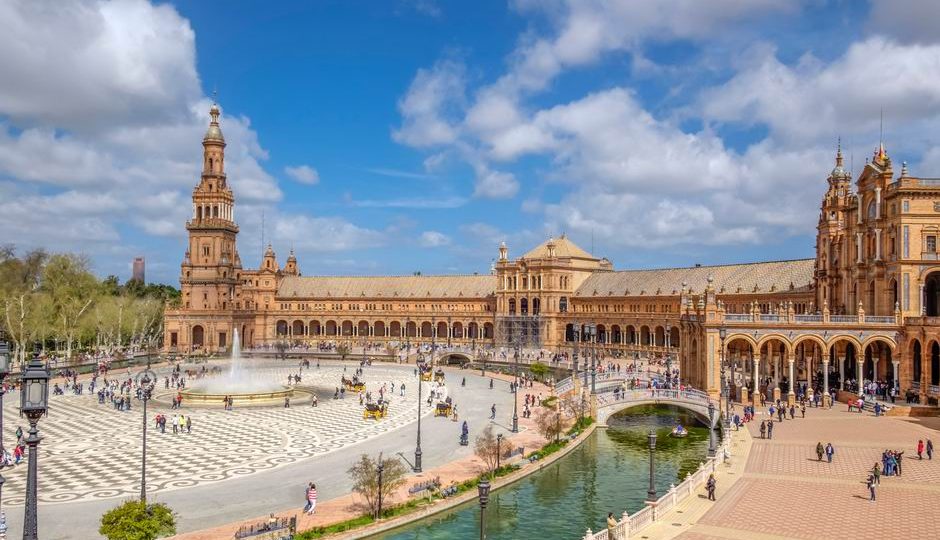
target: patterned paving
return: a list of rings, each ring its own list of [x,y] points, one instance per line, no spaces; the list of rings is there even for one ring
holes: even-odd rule
[[[171,421],[174,411],[153,401],[148,408],[148,493],[183,488],[253,474],[347,447],[415,421],[417,384],[410,368],[373,366],[366,368],[364,376],[368,388],[377,398],[377,390],[385,383],[396,383],[396,395],[388,397],[391,403],[388,417],[380,421],[364,420],[358,398],[352,394],[341,400],[321,399],[316,409],[308,405],[233,410],[185,408],[181,412],[192,418],[193,432],[174,435],[168,423],[166,434],[155,429],[153,421],[156,414],[163,412]],[[129,412],[116,411],[110,404],[99,405],[95,395],[52,396],[49,416],[40,422],[40,432],[44,439],[39,448],[40,483],[38,492],[41,503],[57,503],[139,495],[142,411],[137,401]],[[19,465],[4,469],[4,505],[15,505],[24,503],[26,460]],[[305,370],[303,383],[331,390],[338,385],[343,367],[323,364],[320,369]],[[10,394],[4,401],[4,442],[12,448],[16,425],[29,426],[15,414],[19,394]],[[259,366],[257,376],[283,382],[297,368]],[[398,387],[403,380],[406,384],[405,397],[398,396]],[[354,367],[345,374],[351,377]]]
[[[891,418],[846,413],[843,409],[824,410],[812,408],[805,419],[788,420],[774,427],[774,440],[755,439],[743,475],[690,530],[680,535],[682,539],[728,538],[733,539],[825,538],[850,536],[854,539],[913,538],[936,537],[936,525],[930,517],[930,509],[940,506],[940,459],[917,461],[914,447],[918,439],[931,437],[937,444],[940,434],[917,423]],[[884,449],[904,450],[903,477],[882,477],[875,502],[869,502],[864,479]],[[837,450],[832,463],[816,461],[815,446],[817,441],[832,442]],[[757,435],[757,422],[749,425],[752,435]]]

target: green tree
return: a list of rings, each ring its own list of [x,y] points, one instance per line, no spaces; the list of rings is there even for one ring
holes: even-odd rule
[[[102,515],[99,533],[110,540],[153,540],[158,538],[175,534],[175,515],[169,507],[161,503],[149,504],[136,500],[130,500]]]
[[[377,517],[378,503],[380,495],[384,505],[391,494],[405,483],[406,468],[398,458],[383,458],[381,454],[378,459],[374,459],[366,454],[362,454],[358,462],[348,469],[348,473],[352,482],[352,490],[363,498],[366,508],[372,516]],[[379,483],[379,463],[382,463],[382,475],[381,490]]]
[[[64,341],[66,348],[66,357],[70,359],[81,319],[91,307],[100,292],[100,284],[90,272],[88,258],[71,254],[58,254],[51,257],[43,270],[42,277],[42,289],[49,295],[52,306],[52,318],[55,322],[56,337]]]
[[[537,380],[542,380],[547,373],[549,372],[549,368],[544,364],[540,362],[535,362],[528,367],[530,371]]]

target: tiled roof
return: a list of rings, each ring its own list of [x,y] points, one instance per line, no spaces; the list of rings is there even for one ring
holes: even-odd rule
[[[556,239],[549,239],[525,254],[522,258],[531,259],[540,259],[549,257],[548,242],[554,242],[555,246],[555,256],[559,258],[579,258],[596,260],[598,259],[575,244],[563,234],[562,236]]]
[[[278,298],[460,298],[480,298],[492,295],[496,287],[496,277],[491,275],[443,275],[435,276],[321,277],[283,277],[280,283],[277,294]]]
[[[713,286],[718,294],[747,294],[790,291],[791,283],[795,290],[808,290],[813,280],[814,259],[681,268],[603,272],[595,272],[584,281],[574,295],[582,297],[601,296],[647,295],[674,295],[680,293],[684,281],[693,292],[700,293],[705,289],[709,275],[713,278]]]

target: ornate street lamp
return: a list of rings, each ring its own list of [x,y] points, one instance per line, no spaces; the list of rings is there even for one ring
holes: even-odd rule
[[[654,479],[654,453],[656,445],[656,440],[657,436],[654,428],[650,428],[648,435],[649,455],[649,486],[647,494],[647,501],[654,502],[657,500],[657,494]]]
[[[384,470],[383,453],[380,452],[377,466],[378,478],[378,488],[377,507],[376,520],[381,519],[382,514],[383,492],[383,474]]]
[[[513,402],[512,433],[518,433],[518,416],[517,412],[518,402],[518,372],[519,350],[518,343],[514,347],[514,373],[513,394],[514,404]]]
[[[142,444],[141,467],[141,502],[146,503],[146,468],[147,446],[147,428],[148,424],[147,405],[157,378],[156,374],[150,369],[150,355],[148,355],[147,362],[147,368],[136,375],[136,382],[141,393],[140,398],[143,403],[142,412]]]
[[[584,333],[588,343],[592,345],[594,339],[596,335],[596,326],[592,324],[585,325]],[[588,373],[587,364],[585,361],[584,380],[584,386],[587,387],[587,381]],[[592,367],[594,362],[593,354],[587,353],[591,355]],[[593,351],[593,345],[591,346]]]
[[[573,365],[572,382],[574,383],[578,378],[578,362],[579,346],[581,338],[581,327],[580,323],[576,323],[573,332],[574,344],[572,360],[573,360]]]
[[[671,370],[671,325],[667,322],[665,326],[665,335],[666,357],[667,388],[673,388],[673,378]]]
[[[3,445],[2,435],[3,431],[3,419],[2,400],[4,393],[3,380],[9,372],[9,366],[10,362],[9,349],[7,342],[0,339],[0,456],[3,456],[5,451]],[[2,509],[2,487],[5,480],[0,474],[0,538],[4,538],[7,530],[5,514]]]
[[[709,426],[709,438],[708,457],[714,457],[716,452],[715,436],[714,427],[714,421],[715,407],[713,401],[709,400],[708,406]]]
[[[496,438],[497,442],[497,447],[496,456],[497,460],[496,467],[497,471],[500,467],[500,461],[501,445],[501,441],[503,437],[503,433],[499,433]]]
[[[485,540],[485,511],[489,500],[490,484],[489,480],[481,480],[478,485],[478,498],[481,510],[480,515],[480,540]]]
[[[40,358],[38,343],[36,349],[30,362],[25,366],[21,376],[22,384],[20,414],[26,416],[30,426],[26,443],[29,448],[26,500],[23,539],[28,540],[38,540],[37,489],[37,468],[38,464],[37,447],[41,439],[38,435],[37,423],[41,417],[48,412],[48,385],[49,373]]]
[[[731,422],[730,417],[730,406],[732,398],[731,396],[730,381],[726,381],[725,364],[725,341],[727,334],[727,332],[724,326],[719,328],[720,346],[721,385],[722,385],[721,393],[724,395],[726,412],[725,415],[725,423],[726,429],[730,429]]]

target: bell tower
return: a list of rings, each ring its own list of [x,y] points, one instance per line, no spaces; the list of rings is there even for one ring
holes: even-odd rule
[[[189,235],[189,245],[181,269],[182,303],[187,310],[232,310],[235,306],[236,290],[236,266],[240,263],[236,247],[237,226],[234,220],[234,195],[227,184],[224,163],[224,150],[226,145],[219,123],[220,109],[214,102],[209,110],[210,118],[209,126],[203,140],[203,168],[200,181],[193,191],[192,198],[193,207],[192,218],[186,225]]]
[[[840,142],[836,154],[835,165],[828,178],[828,187],[822,202],[818,226],[816,253],[816,305],[822,310],[824,306],[836,313],[844,313],[852,307],[846,305],[847,301],[845,289],[846,282],[844,268],[846,261],[845,253],[848,219],[847,213],[854,197],[851,192],[851,174],[844,169]]]

